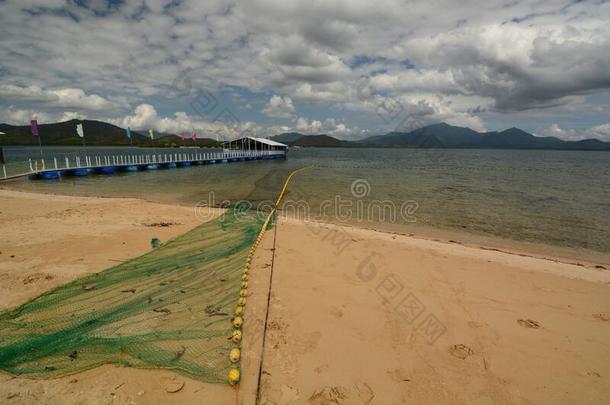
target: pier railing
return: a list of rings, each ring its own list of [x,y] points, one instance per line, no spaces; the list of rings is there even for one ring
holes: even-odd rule
[[[27,176],[31,178],[54,179],[65,175],[84,176],[90,173],[111,174],[120,171],[154,170],[160,168],[169,168],[250,160],[283,158],[287,155],[283,150],[259,150],[255,151],[249,150],[228,151],[207,153],[199,152],[185,152],[103,155],[93,155],[54,157],[50,158],[28,159],[29,171],[8,175],[4,173],[4,177],[0,177],[0,181]]]

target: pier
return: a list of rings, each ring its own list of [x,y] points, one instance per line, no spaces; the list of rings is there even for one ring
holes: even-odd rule
[[[110,175],[122,172],[134,172],[147,170],[168,169],[198,165],[202,165],[272,159],[286,159],[286,152],[279,150],[232,150],[213,153],[180,153],[109,155],[86,156],[80,157],[59,159],[55,157],[51,159],[50,167],[47,167],[49,159],[29,159],[30,171],[0,178],[0,180],[9,180],[27,176],[32,180],[55,180],[68,176],[82,177],[92,174]]]

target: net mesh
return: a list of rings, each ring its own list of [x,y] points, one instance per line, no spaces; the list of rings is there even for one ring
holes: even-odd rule
[[[229,340],[232,330],[231,321],[240,290],[241,272],[249,251],[266,217],[254,211],[233,207],[223,215],[206,223],[144,255],[101,272],[60,286],[14,309],[0,313],[0,369],[13,374],[39,378],[53,378],[75,373],[104,364],[113,363],[132,367],[173,369],[192,378],[208,382],[223,382],[231,365],[228,352],[236,345]]]

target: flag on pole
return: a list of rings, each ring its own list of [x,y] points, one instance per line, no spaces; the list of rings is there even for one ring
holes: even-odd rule
[[[183,141],[185,140],[185,136],[186,136],[184,132],[181,132],[180,135],[181,140]]]
[[[131,132],[130,127],[127,127],[126,130],[126,134],[127,138],[131,139]]]
[[[31,132],[34,137],[38,137],[39,135],[38,127],[37,124],[37,120],[31,120]]]
[[[84,132],[82,123],[78,123],[80,124],[77,124],[76,129],[77,134],[79,137],[84,138]]]
[[[194,131],[191,138],[193,141],[196,141],[197,139],[196,133]]]
[[[152,129],[149,129],[149,135],[151,140],[154,140],[154,134]]]

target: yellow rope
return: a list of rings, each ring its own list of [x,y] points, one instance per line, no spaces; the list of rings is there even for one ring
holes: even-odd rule
[[[241,325],[242,327],[247,294],[248,280],[248,275],[252,258],[256,249],[261,241],[266,229],[282,200],[285,194],[288,185],[293,176],[299,172],[314,167],[310,165],[295,170],[290,173],[285,181],[281,191],[277,198],[274,206],[264,222],[254,244],[251,248],[246,260],[246,264],[243,271],[240,294],[235,312],[235,318],[231,321],[234,328],[231,338],[231,341],[236,344],[239,344],[242,338]],[[228,376],[228,380],[231,385],[237,384],[240,379],[240,370],[236,367],[230,370]],[[233,348],[230,353],[230,359],[231,363],[238,363],[240,359],[241,353],[239,348]]]

